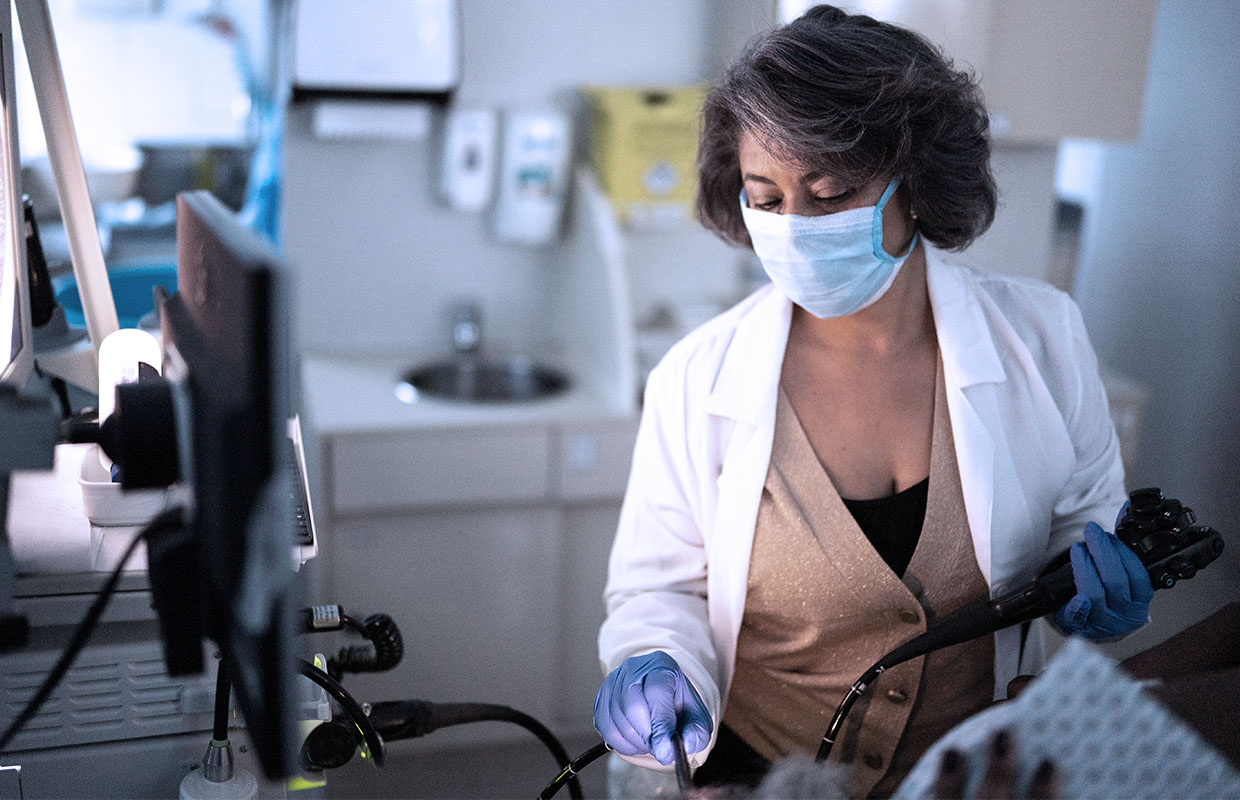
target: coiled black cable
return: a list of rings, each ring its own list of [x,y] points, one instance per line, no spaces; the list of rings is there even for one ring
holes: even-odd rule
[[[328,658],[327,672],[337,680],[341,680],[346,672],[354,673],[387,671],[395,667],[403,657],[403,639],[395,622],[388,614],[376,613],[359,622],[346,614],[340,619],[368,640],[366,644],[342,647],[334,658]]]

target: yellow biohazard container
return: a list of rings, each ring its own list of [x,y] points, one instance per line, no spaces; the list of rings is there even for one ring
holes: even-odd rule
[[[591,147],[594,165],[601,184],[623,222],[633,227],[665,227],[684,223],[692,218],[692,207],[696,192],[696,155],[700,125],[700,112],[706,89],[699,86],[671,87],[589,87],[584,90],[591,108]]]

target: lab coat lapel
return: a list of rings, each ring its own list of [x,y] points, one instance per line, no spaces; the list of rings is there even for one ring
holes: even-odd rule
[[[753,300],[757,305],[738,325],[720,365],[705,407],[720,438],[721,465],[716,484],[718,495],[715,518],[710,522],[709,560],[711,567],[708,575],[711,621],[724,648],[734,647],[744,607],[751,550],[759,502],[771,455],[778,385],[792,314],[792,304],[784,295],[769,288]],[[723,693],[730,684],[734,651],[721,658]]]
[[[755,306],[739,323],[724,356],[706,405],[706,412],[753,426],[769,425],[773,429],[778,384],[792,316],[792,302],[769,286],[753,299]]]
[[[943,364],[948,404],[967,516],[979,568],[993,590],[991,549],[995,488],[996,435],[1000,429],[994,404],[984,385],[1005,382],[1006,375],[975,291],[961,270],[945,265],[937,252],[927,247],[927,282]]]

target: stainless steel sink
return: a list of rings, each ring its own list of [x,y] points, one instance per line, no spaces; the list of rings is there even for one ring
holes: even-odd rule
[[[442,398],[471,402],[509,402],[528,401],[556,394],[568,388],[569,380],[566,374],[552,367],[538,364],[526,357],[517,357],[501,360],[492,360],[469,356],[463,356],[455,359],[436,362],[414,368],[403,376],[403,382],[419,393]]]

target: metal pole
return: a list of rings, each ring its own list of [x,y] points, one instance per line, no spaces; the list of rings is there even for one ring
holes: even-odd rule
[[[59,205],[67,236],[72,265],[82,302],[87,331],[95,358],[95,369],[90,381],[97,387],[97,358],[100,345],[105,337],[119,328],[119,324],[68,99],[48,6],[46,0],[14,0],[26,50],[54,179]]]

